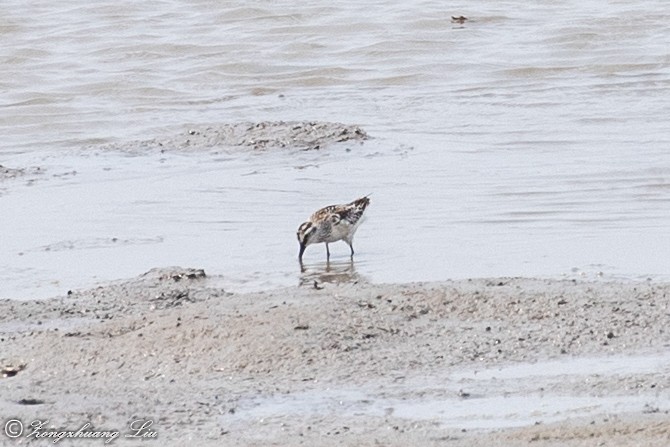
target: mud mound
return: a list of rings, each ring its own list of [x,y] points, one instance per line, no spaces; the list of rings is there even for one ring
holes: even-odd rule
[[[257,151],[285,149],[318,150],[333,144],[350,141],[365,141],[368,137],[367,133],[358,126],[339,123],[325,122],[280,121],[276,122],[246,122],[240,123],[189,127],[175,136],[160,137],[146,140],[104,146],[105,149],[126,151],[151,150],[169,151],[173,150],[188,151],[208,150],[214,148],[228,149],[235,148],[251,149]]]

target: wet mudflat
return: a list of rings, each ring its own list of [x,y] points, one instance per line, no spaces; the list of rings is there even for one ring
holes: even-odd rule
[[[670,434],[668,415],[670,358],[667,354],[668,284],[650,282],[634,284],[501,278],[379,286],[365,282],[331,283],[310,279],[302,286],[248,294],[229,293],[216,285],[220,278],[207,276],[202,269],[154,269],[138,277],[52,299],[37,301],[0,301],[1,365],[10,374],[0,380],[3,409],[27,420],[47,413],[58,427],[90,420],[98,427],[123,427],[135,416],[152,418],[164,442],[176,444],[191,439],[214,444],[226,438],[239,445],[359,445],[368,443],[441,445],[448,439],[455,445],[490,445],[491,441],[514,445],[589,445],[595,441],[618,444],[666,445]],[[42,403],[34,405],[21,404],[29,399]]]

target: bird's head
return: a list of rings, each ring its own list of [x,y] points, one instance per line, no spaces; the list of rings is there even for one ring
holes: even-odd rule
[[[298,229],[297,234],[297,238],[300,245],[299,258],[302,261],[302,256],[307,246],[314,242],[313,241],[316,231],[316,227],[310,222],[303,222]]]

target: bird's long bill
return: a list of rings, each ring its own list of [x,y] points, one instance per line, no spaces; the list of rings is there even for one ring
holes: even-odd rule
[[[304,252],[306,248],[306,245],[304,244],[300,244],[299,257],[300,262],[302,262],[302,257]]]

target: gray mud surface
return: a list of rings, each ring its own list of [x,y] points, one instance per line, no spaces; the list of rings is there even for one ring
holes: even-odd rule
[[[13,168],[0,165],[0,181],[11,179],[21,178],[22,177],[40,174],[45,171],[41,168],[37,167],[23,168]]]
[[[0,406],[3,415],[25,419],[48,418],[55,427],[78,427],[88,420],[95,426],[122,429],[135,418],[151,418],[163,445],[181,445],[194,440],[200,445],[350,445],[559,446],[626,445],[667,446],[670,439],[670,386],[669,285],[652,283],[599,283],[529,279],[487,279],[393,285],[319,283],[259,293],[231,294],[215,286],[216,281],[201,270],[176,268],[155,269],[136,278],[41,301],[0,300]],[[549,406],[527,411],[522,406],[534,400]],[[63,440],[58,445],[83,445],[81,440]]]
[[[205,126],[201,125],[188,127],[176,134],[146,140],[106,145],[102,149],[128,152],[157,150],[164,151],[198,151],[216,149],[249,149],[257,151],[285,149],[314,150],[321,149],[333,144],[351,141],[365,141],[368,137],[367,133],[358,126],[332,122],[297,121],[253,122],[230,123]]]

